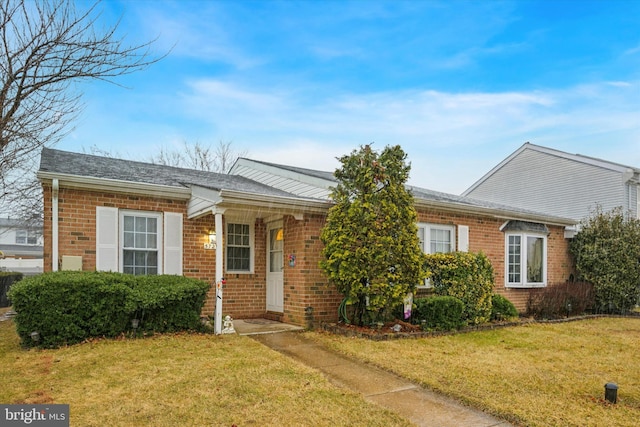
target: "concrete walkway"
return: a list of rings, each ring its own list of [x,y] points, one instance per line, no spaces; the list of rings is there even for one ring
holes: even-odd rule
[[[331,382],[341,387],[347,388],[363,395],[365,399],[395,412],[418,426],[451,427],[487,427],[492,426],[507,427],[512,425],[484,413],[465,406],[453,400],[424,389],[403,378],[370,365],[359,362],[338,354],[321,345],[306,339],[300,332],[288,332],[247,334],[256,340],[273,349],[297,360],[324,373]]]

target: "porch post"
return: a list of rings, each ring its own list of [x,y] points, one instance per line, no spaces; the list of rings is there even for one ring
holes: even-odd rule
[[[215,213],[215,230],[217,237],[216,253],[215,276],[216,293],[215,316],[215,334],[221,334],[222,330],[222,292],[223,270],[223,237],[224,235],[222,221],[222,213]]]

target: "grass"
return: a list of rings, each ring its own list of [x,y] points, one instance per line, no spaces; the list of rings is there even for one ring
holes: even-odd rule
[[[71,425],[92,426],[173,426],[177,425],[240,426],[331,426],[340,425],[363,426],[409,426],[408,422],[390,412],[365,401],[358,395],[333,386],[321,374],[267,348],[247,337],[191,334],[163,335],[145,339],[99,340],[54,350],[25,350],[20,347],[13,320],[0,322],[0,403],[64,403],[70,405]]]
[[[341,352],[389,370],[424,386],[451,396],[517,424],[529,426],[637,426],[640,413],[640,319],[622,318],[601,318],[567,323],[540,324],[430,338],[384,341],[373,341],[361,338],[352,338],[320,333],[308,333],[309,336]],[[618,403],[614,405],[604,401],[604,385],[608,382],[618,383]]]

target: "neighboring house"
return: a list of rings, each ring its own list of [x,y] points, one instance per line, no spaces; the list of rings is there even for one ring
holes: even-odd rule
[[[322,248],[320,233],[331,205],[329,188],[337,183],[331,173],[262,162],[240,158],[227,175],[53,150],[43,149],[38,176],[44,191],[45,270],[73,269],[117,271],[139,274],[181,274],[218,284],[224,276],[223,313],[238,318],[265,317],[305,326],[311,315],[316,322],[337,320],[337,309],[342,297],[329,282],[319,266]],[[569,219],[412,187],[418,213],[420,238],[425,251],[484,251],[495,268],[496,289],[524,311],[530,290],[566,281],[571,273],[571,263],[564,231],[575,223]],[[205,314],[212,314],[216,304],[213,288],[204,307]]]
[[[640,218],[640,169],[582,155],[569,153],[528,143],[527,142],[465,191],[461,195],[474,198],[574,219],[578,221],[587,217],[600,205],[604,212],[620,206],[629,216]]]
[[[10,218],[0,218],[0,270],[15,271],[30,275],[43,272],[43,247],[42,224],[27,224],[22,220]]]

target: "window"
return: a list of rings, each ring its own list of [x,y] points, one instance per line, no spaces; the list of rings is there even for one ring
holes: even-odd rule
[[[37,244],[38,240],[38,234],[34,231],[20,230],[16,230],[15,239],[15,244],[33,245]]]
[[[418,234],[420,245],[424,252],[428,254],[437,253],[445,253],[455,251],[455,227],[453,226],[420,223],[418,223]],[[424,286],[430,287],[431,285],[428,279],[426,279]]]
[[[506,287],[541,287],[546,286],[546,251],[547,239],[546,235],[540,235],[525,233],[508,233],[506,236],[505,248],[506,256]]]
[[[159,251],[161,236],[159,226],[161,222],[161,215],[152,213],[128,213],[124,212],[121,216],[122,234],[121,242],[122,242],[122,273],[141,275],[155,275],[161,273],[159,261],[160,255]]]
[[[96,206],[96,271],[116,271],[137,274],[162,274],[183,275],[183,214],[174,212],[128,211],[112,207]]]
[[[251,272],[253,269],[252,244],[253,238],[252,234],[253,230],[250,224],[230,223],[227,224],[226,247],[227,262],[226,267],[227,271],[242,272]]]

